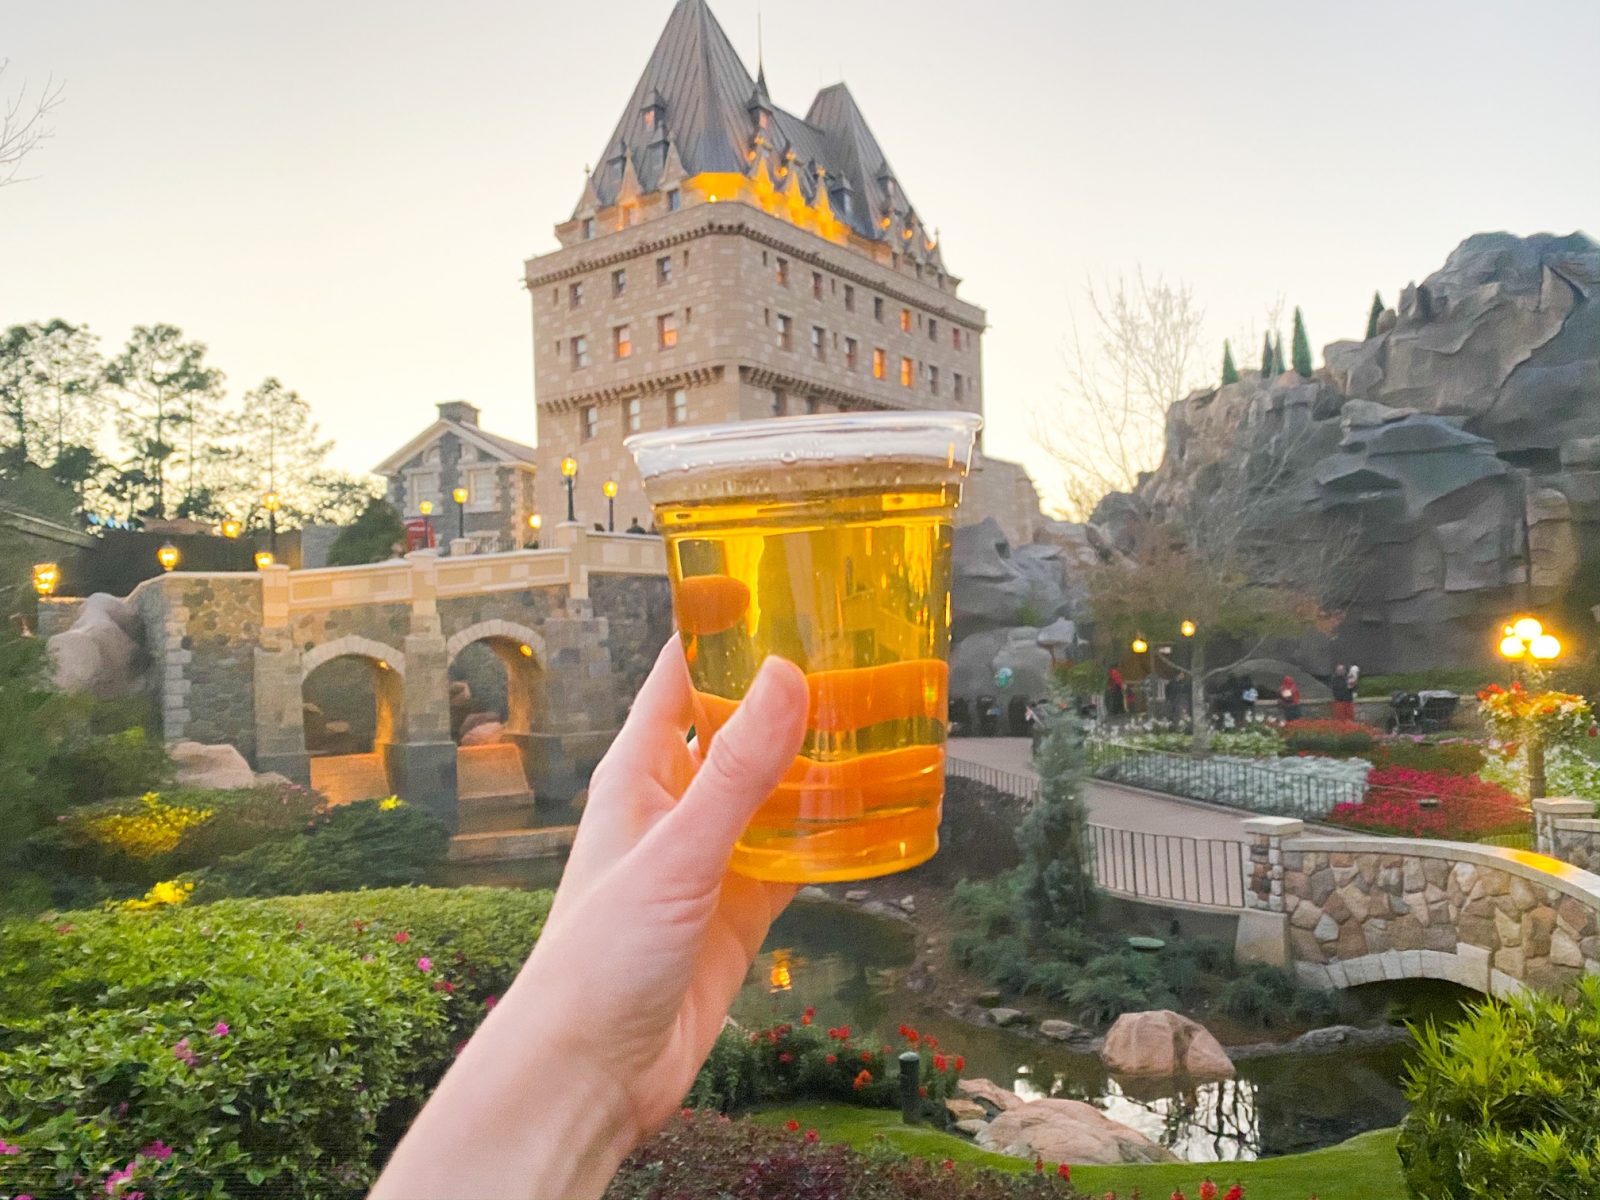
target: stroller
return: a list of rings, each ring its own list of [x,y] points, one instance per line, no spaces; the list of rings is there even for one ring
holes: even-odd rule
[[[1385,726],[1389,733],[1414,733],[1419,734],[1443,731],[1450,728],[1460,702],[1459,693],[1442,690],[1425,690],[1417,692],[1397,691],[1392,694],[1390,702],[1391,713]]]

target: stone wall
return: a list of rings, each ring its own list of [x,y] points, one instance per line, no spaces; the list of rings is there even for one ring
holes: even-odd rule
[[[570,590],[566,585],[547,586],[452,597],[439,600],[438,607],[442,631],[447,639],[459,632],[482,622],[500,620],[537,628],[545,621],[566,612]]]
[[[1312,986],[1346,987],[1388,979],[1443,978],[1498,996],[1526,986],[1560,990],[1586,972],[1600,972],[1600,878],[1547,857],[1473,844],[1369,837],[1295,837],[1297,822],[1279,821],[1271,833],[1256,831],[1248,874],[1250,907],[1284,915],[1287,926],[1289,956],[1301,981]]]
[[[594,615],[607,621],[609,646],[616,691],[629,704],[649,672],[658,653],[673,631],[672,607],[667,579],[658,577],[595,574],[589,580],[589,591]]]
[[[290,626],[292,643],[302,651],[309,651],[318,646],[345,636],[354,635],[397,649],[403,648],[411,623],[411,609],[409,604],[383,604],[370,603],[352,607],[320,608],[293,612]]]
[[[178,577],[175,600],[181,608],[184,627],[180,643],[188,656],[183,681],[187,686],[187,715],[181,736],[203,743],[232,743],[247,757],[253,756],[255,717],[252,685],[253,656],[261,625],[261,584],[255,574],[205,575],[190,582]],[[171,741],[179,735],[169,727],[165,736]]]
[[[1535,820],[1535,849],[1540,852],[1586,871],[1600,871],[1600,820],[1595,819],[1595,804],[1591,801],[1568,798],[1548,798],[1533,801]]]

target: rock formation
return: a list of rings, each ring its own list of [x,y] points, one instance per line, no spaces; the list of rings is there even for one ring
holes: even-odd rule
[[[1180,1074],[1198,1078],[1232,1078],[1236,1074],[1234,1066],[1216,1038],[1201,1025],[1189,1018],[1169,1010],[1121,1014],[1109,1030],[1100,1056],[1110,1070],[1129,1075],[1171,1076]]]
[[[234,746],[226,744],[204,744],[192,741],[181,741],[169,746],[169,752],[176,768],[175,782],[182,787],[213,789],[249,788],[257,784],[256,776],[243,756]]]
[[[1321,657],[1360,661],[1372,670],[1409,670],[1481,660],[1492,653],[1493,631],[1509,610],[1532,607],[1587,624],[1587,609],[1600,599],[1600,244],[1581,234],[1526,236],[1478,234],[1460,244],[1439,271],[1403,291],[1397,310],[1385,313],[1373,338],[1327,345],[1324,370],[1308,381],[1291,372],[1268,380],[1248,371],[1237,383],[1193,393],[1169,410],[1164,460],[1134,491],[1105,498],[1093,520],[1114,542],[1127,534],[1132,512],[1174,510],[1186,496],[1220,477],[1219,463],[1249,479],[1257,461],[1278,461],[1273,482],[1279,500],[1258,532],[1266,541],[1313,543],[1344,530],[1357,541],[1349,557],[1356,584],[1343,624]]]
[[[1088,1103],[1067,1099],[1040,1099],[1003,1111],[976,1134],[976,1143],[982,1148],[1023,1158],[1091,1165],[1177,1161],[1176,1155],[1138,1131],[1111,1119]]]
[[[128,601],[97,592],[86,599],[71,627],[49,639],[48,646],[54,684],[63,691],[91,694],[100,699],[114,699],[138,693],[143,686],[145,655],[139,640],[143,633],[138,613]]]

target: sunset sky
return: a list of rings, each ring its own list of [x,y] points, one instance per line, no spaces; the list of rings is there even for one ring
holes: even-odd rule
[[[802,6],[767,2],[763,9],[765,71],[776,102],[803,114],[818,86],[847,80],[919,213],[940,231],[948,264],[992,321],[985,343],[990,452],[1022,458],[1048,487],[1051,465],[1034,447],[1033,422],[1059,408],[1064,334],[1087,279],[1137,268],[1188,282],[1207,309],[1209,339],[1195,377],[1214,377],[1223,337],[1255,324],[1276,296],[1303,307],[1314,347],[1360,334],[1374,288],[1392,303],[1399,287],[1436,269],[1459,240],[1480,230],[1600,232],[1600,5],[1591,0],[1180,4],[814,0]],[[366,470],[431,420],[435,402],[460,396],[481,405],[487,427],[534,440],[530,323],[521,260],[555,246],[552,226],[569,215],[671,8],[667,0],[612,0],[612,4],[284,0],[275,3],[105,2],[10,5],[0,19],[1,92],[63,80],[54,136],[26,165],[29,180],[0,190],[0,325],[59,317],[88,323],[113,351],[134,323],[172,322],[207,344],[235,394],[274,374],[311,401],[343,467]],[[712,0],[713,9],[753,71],[756,57],[756,0]]]

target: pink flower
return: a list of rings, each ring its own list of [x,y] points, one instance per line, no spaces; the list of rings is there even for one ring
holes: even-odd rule
[[[0,1138],[0,1156],[6,1156],[19,1154],[22,1151],[20,1146],[7,1143],[3,1138]]]
[[[228,1036],[230,1032],[230,1027],[224,1022],[218,1021],[211,1031],[211,1035],[215,1038],[222,1038]]]
[[[819,1140],[819,1134],[817,1130],[813,1128],[807,1130],[804,1136],[805,1143],[814,1144]]]
[[[172,1157],[173,1149],[159,1139],[140,1149],[139,1155],[158,1161],[166,1161]]]
[[[194,1067],[198,1061],[198,1057],[191,1049],[187,1038],[182,1038],[172,1048],[172,1052],[175,1057],[189,1067]]]
[[[115,1196],[121,1188],[132,1180],[133,1174],[133,1164],[131,1163],[123,1168],[108,1175],[104,1184],[105,1193],[109,1196]]]
[[[492,1011],[499,1000],[496,995],[491,994],[484,1000],[484,1006],[486,1011]]]
[[[432,967],[431,959],[426,956],[417,958],[416,965],[418,970],[424,973],[431,971]]]
[[[410,939],[410,934],[403,930],[395,934],[393,940],[398,944],[405,945]]]

